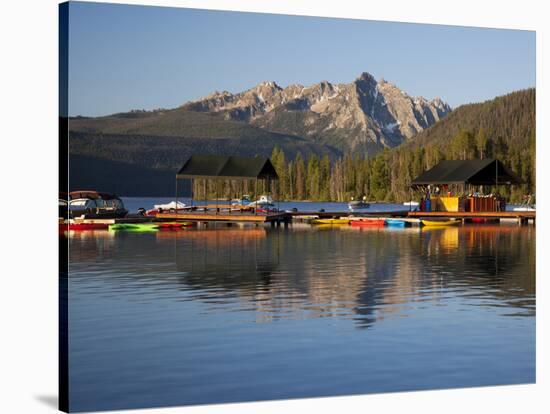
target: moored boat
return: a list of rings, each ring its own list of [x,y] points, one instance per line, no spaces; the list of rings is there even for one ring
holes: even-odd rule
[[[387,221],[383,218],[363,218],[359,220],[354,220],[350,222],[350,225],[356,227],[378,226],[385,226]]]
[[[113,194],[87,190],[80,191],[74,191],[69,193],[69,216],[72,218],[98,218],[105,219],[126,217],[128,211],[119,197]]]
[[[68,225],[68,230],[80,231],[87,230],[104,230],[108,229],[109,225],[108,223],[78,223],[70,222]]]
[[[249,195],[243,195],[240,199],[238,198],[231,200],[231,204],[233,205],[244,206],[249,205],[251,201]]]
[[[152,209],[146,211],[146,216],[156,216],[156,214],[164,212],[177,213],[182,212],[190,208],[185,205],[187,204],[177,201],[173,201],[163,204],[155,204]]]
[[[350,223],[350,219],[346,218],[339,218],[335,219],[315,219],[311,221],[311,224],[318,224],[341,225],[348,224]]]
[[[275,206],[272,197],[267,195],[261,195],[259,199],[255,201],[249,203],[246,205],[252,207],[271,208]]]
[[[158,222],[160,223],[155,223],[159,229],[164,230],[169,230],[180,229],[184,227],[190,227],[194,225],[196,223],[192,222]]]
[[[513,211],[520,212],[535,212],[536,210],[536,206],[534,205],[530,206],[525,206],[517,207],[513,208]]]
[[[351,212],[355,212],[355,211],[368,209],[370,206],[370,204],[364,200],[352,200],[348,203],[348,207]]]
[[[158,231],[159,227],[157,223],[115,223],[117,224],[112,224],[108,227],[110,231],[130,231],[141,232],[154,231]]]
[[[410,223],[405,220],[401,219],[397,219],[389,218],[385,220],[387,225],[389,226],[396,227],[403,227],[410,226]]]
[[[424,226],[437,227],[443,227],[448,226],[459,225],[461,220],[445,219],[440,220],[434,219],[421,219],[421,221]]]

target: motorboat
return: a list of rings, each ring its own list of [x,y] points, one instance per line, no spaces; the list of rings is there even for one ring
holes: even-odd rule
[[[154,216],[158,213],[167,212],[174,213],[183,211],[189,209],[186,204],[179,201],[173,201],[163,204],[154,204],[153,209],[147,210],[145,214],[148,216]]]
[[[68,207],[69,209],[69,218],[107,219],[118,218],[124,217],[128,214],[128,210],[126,209],[122,200],[117,196],[113,194],[88,190],[82,190],[78,191],[73,191],[69,193]]]
[[[267,195],[261,195],[259,199],[255,201],[249,203],[248,206],[253,207],[266,208],[275,207],[272,197]]]
[[[370,204],[364,200],[352,200],[348,203],[348,207],[351,212],[355,212],[354,211],[366,209],[370,207]]]
[[[536,210],[536,205],[532,202],[535,201],[535,195],[533,194],[529,194],[524,196],[523,197],[523,201],[521,205],[517,207],[513,208],[513,211],[522,212],[535,212]]]
[[[513,208],[513,211],[520,212],[535,212],[536,210],[536,206],[534,205],[524,205],[522,206]]]
[[[240,206],[249,205],[251,201],[249,195],[243,195],[240,199],[238,198],[232,199],[231,202],[232,205],[238,205]]]

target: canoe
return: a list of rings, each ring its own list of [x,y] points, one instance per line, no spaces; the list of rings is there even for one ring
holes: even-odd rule
[[[311,221],[311,224],[323,224],[338,225],[349,224],[350,220],[348,219],[339,218],[337,219],[315,219]]]
[[[422,219],[422,224],[425,226],[440,227],[447,226],[458,225],[460,224],[460,220],[440,220],[426,219]]]
[[[151,223],[118,223],[109,225],[109,231],[134,231],[138,232],[157,231],[159,225]]]
[[[383,226],[386,224],[386,220],[383,218],[366,218],[364,219],[358,220],[354,220],[350,222],[351,226],[357,227],[378,226]]]
[[[94,230],[107,229],[109,225],[110,224],[104,223],[69,223],[68,226],[68,230],[82,231],[85,230]]]
[[[387,220],[386,218],[386,223],[388,226],[397,227],[405,227],[410,225],[411,224],[406,221],[401,219],[394,219],[388,218]]]

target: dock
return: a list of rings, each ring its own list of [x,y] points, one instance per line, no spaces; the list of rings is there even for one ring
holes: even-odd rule
[[[317,212],[312,212],[294,211],[286,213],[294,218],[298,218],[304,216],[315,216],[322,219],[331,218],[347,217],[351,216],[358,217],[374,217],[393,218],[406,217],[410,210],[398,210],[400,211],[374,212],[352,212],[348,211],[334,212],[327,212],[323,211]]]
[[[155,216],[156,220],[167,221],[171,220],[182,221],[207,222],[243,223],[244,222],[260,224],[269,223],[273,225],[288,224],[291,220],[290,214],[285,212],[259,213],[254,214],[254,213],[248,211],[232,212],[220,211],[220,212],[208,210],[206,211],[193,211],[173,213],[159,213]]]
[[[535,222],[536,218],[536,211],[502,211],[480,212],[450,212],[446,211],[436,212],[430,212],[416,211],[414,212],[409,212],[407,217],[414,218],[449,218],[460,219],[464,222],[473,219],[496,219],[500,220],[505,219],[517,220],[519,224],[526,224],[530,221]]]
[[[360,213],[347,211],[321,212],[290,211],[268,212],[258,212],[248,209],[235,210],[209,209],[201,209],[172,212],[166,212],[158,213],[154,216],[141,216],[133,214],[123,218],[101,219],[89,219],[77,218],[70,221],[74,223],[98,224],[139,223],[171,221],[182,221],[202,223],[215,222],[229,224],[233,223],[268,224],[274,226],[287,225],[293,221],[300,222],[308,222],[314,218],[327,219],[353,216],[357,217],[418,219],[425,218],[445,218],[462,220],[462,223],[481,219],[516,221],[521,225],[531,223],[535,224],[536,216],[536,211],[504,211],[482,212],[455,212],[441,211],[437,212],[411,211],[365,212]],[[60,224],[66,224],[69,222],[61,219]]]

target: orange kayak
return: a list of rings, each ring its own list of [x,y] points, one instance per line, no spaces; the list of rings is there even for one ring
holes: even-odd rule
[[[350,222],[351,226],[357,227],[376,226],[383,226],[387,223],[385,223],[385,219],[381,218],[375,218],[371,219],[365,218],[367,219],[354,220]]]

